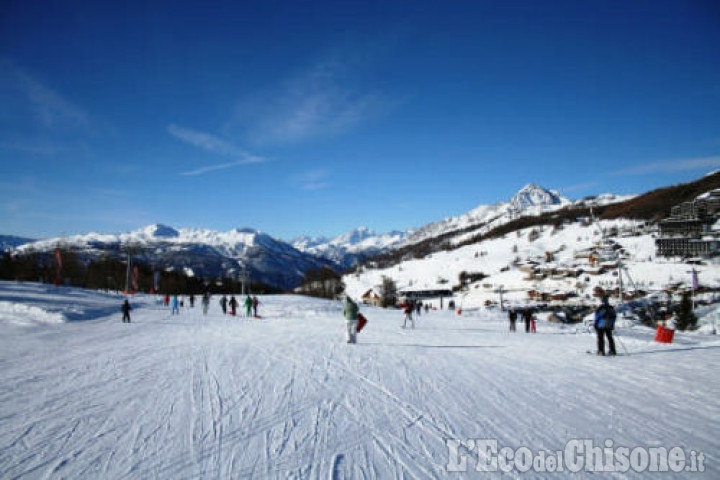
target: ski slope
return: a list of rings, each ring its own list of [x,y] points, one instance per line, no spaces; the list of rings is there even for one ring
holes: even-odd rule
[[[448,440],[496,439],[500,446],[526,447],[535,452],[556,452],[573,439],[609,440],[628,447],[675,446],[705,454],[705,472],[671,474],[670,478],[719,478],[720,416],[720,342],[715,335],[677,333],[677,342],[667,346],[651,342],[653,331],[638,327],[619,329],[618,358],[606,358],[585,354],[594,348],[594,337],[581,327],[538,323],[538,334],[509,333],[502,313],[477,309],[461,316],[440,310],[419,317],[416,330],[401,330],[402,313],[362,307],[370,322],[356,345],[346,345],[340,303],[293,296],[261,296],[261,320],[222,316],[216,296],[206,317],[197,304],[175,317],[152,296],[133,296],[132,324],[121,324],[121,296],[0,281],[0,478],[196,479],[201,478],[521,478],[575,477],[572,472],[475,472],[478,455],[467,451],[467,473],[448,473],[451,461]],[[657,473],[630,471],[616,474],[580,472],[581,476],[597,478],[657,478]]]

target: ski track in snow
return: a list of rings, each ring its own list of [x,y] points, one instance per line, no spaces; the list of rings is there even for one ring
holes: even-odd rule
[[[476,473],[477,452],[465,451],[469,472],[451,475],[445,470],[450,458],[446,440],[497,439],[500,446],[528,446],[533,452],[562,450],[570,439],[613,440],[616,445],[681,447],[705,453],[707,472],[674,476],[694,478],[718,478],[720,391],[715,366],[720,358],[720,343],[714,337],[678,334],[678,343],[669,346],[651,343],[652,332],[641,328],[619,332],[619,339],[632,355],[601,359],[584,351],[594,348],[594,335],[540,322],[538,335],[507,333],[504,319],[493,312],[460,317],[445,311],[420,316],[415,330],[400,330],[401,312],[363,308],[370,321],[356,345],[345,345],[340,304],[289,296],[261,297],[263,320],[221,316],[215,300],[207,317],[198,306],[173,317],[151,297],[134,297],[133,324],[120,324],[119,299],[97,295],[93,308],[119,312],[93,321],[21,326],[14,322],[1,324],[0,373],[0,478],[168,478],[179,479],[212,478],[517,478],[520,473]],[[631,472],[613,478],[652,478],[656,474]],[[550,474],[530,472],[522,478],[546,478]],[[606,478],[608,474],[579,473],[581,477]]]

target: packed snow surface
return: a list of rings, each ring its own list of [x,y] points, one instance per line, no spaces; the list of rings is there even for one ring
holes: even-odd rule
[[[496,439],[500,447],[527,447],[533,452],[557,452],[573,439],[589,439],[602,446],[606,440],[628,447],[677,447],[704,455],[704,473],[674,473],[685,478],[720,478],[720,383],[717,376],[720,342],[714,334],[678,333],[674,344],[654,344],[652,329],[628,326],[617,329],[619,358],[599,357],[585,353],[594,349],[595,337],[582,326],[554,325],[539,319],[538,334],[510,333],[503,312],[479,309],[467,312],[431,311],[418,317],[415,330],[401,328],[402,312],[361,307],[369,322],[357,345],[346,345],[340,303],[293,296],[260,296],[261,319],[223,316],[215,296],[205,317],[198,302],[175,317],[153,296],[132,296],[132,324],[121,324],[121,296],[30,284],[0,283],[0,478],[194,479],[199,478],[521,478],[572,477],[572,472],[476,473],[477,454],[467,453],[467,473],[451,474],[445,470],[451,461],[448,440]],[[658,473],[630,471],[625,473],[579,474],[599,478],[657,478]]]

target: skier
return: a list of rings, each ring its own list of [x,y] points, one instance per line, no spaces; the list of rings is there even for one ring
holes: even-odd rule
[[[210,294],[206,292],[203,296],[202,300],[203,310],[203,315],[207,315],[209,307],[210,299]]]
[[[357,339],[358,316],[359,310],[358,305],[348,296],[346,296],[345,303],[343,309],[343,314],[346,320],[347,326],[347,344],[355,344]]]
[[[190,307],[193,308],[194,308],[195,298],[194,294],[191,294],[189,298],[190,303]]]
[[[253,316],[257,318],[258,316],[257,310],[258,310],[259,303],[260,303],[257,297],[258,296],[253,296],[252,303],[253,312]]]
[[[220,301],[220,304],[224,315],[227,314],[227,303],[228,301],[226,295],[223,295]]]
[[[423,305],[424,304],[420,301],[418,301],[415,306],[416,315],[418,318],[420,317]]]
[[[534,314],[531,316],[530,325],[531,333],[536,333],[536,317]]]
[[[170,298],[169,294],[166,294],[164,298],[164,304],[167,308],[168,307],[170,302]]]
[[[179,303],[177,295],[174,295],[172,299],[172,309],[171,313],[172,315],[179,314]]]
[[[252,312],[253,301],[249,294],[245,299],[244,303],[246,311],[246,317],[250,317]]]
[[[514,307],[511,307],[508,314],[510,325],[510,331],[512,332],[516,332],[516,323],[518,315],[517,312]]]
[[[236,315],[236,311],[238,304],[237,300],[235,298],[233,294],[229,302],[230,310],[230,315],[234,316]]]
[[[615,357],[616,353],[615,346],[612,334],[616,317],[616,313],[613,307],[609,304],[609,300],[607,296],[604,296],[601,304],[595,312],[594,326],[597,333],[597,355],[605,356],[604,341],[605,336],[608,340],[609,350],[608,354]]]
[[[404,304],[404,306],[403,310],[405,315],[404,320],[402,327],[404,330],[406,327],[408,319],[411,323],[411,328],[414,329],[415,325],[413,317],[413,312],[414,308],[412,302],[408,302]]]
[[[123,320],[122,318],[123,323],[131,323],[130,314],[130,310],[131,312],[132,308],[129,303],[129,300],[126,298],[121,308],[121,310],[123,314]]]
[[[532,320],[533,313],[531,308],[529,307],[525,307],[522,312],[523,320],[525,324],[525,329],[526,333],[530,333],[531,320]]]

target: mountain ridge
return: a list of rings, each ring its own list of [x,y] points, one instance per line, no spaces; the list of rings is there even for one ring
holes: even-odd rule
[[[565,210],[582,212],[589,207],[603,207],[598,213],[605,216],[625,214],[626,205],[642,204],[645,198],[658,194],[654,191],[639,196],[604,194],[571,201],[555,190],[551,190],[529,182],[507,201],[488,205],[480,205],[462,215],[447,218],[418,228],[379,234],[366,227],[359,227],[336,237],[299,237],[287,242],[251,228],[235,228],[226,232],[197,228],[177,228],[160,223],[151,224],[128,233],[112,234],[92,233],[40,240],[13,247],[12,251],[20,254],[30,251],[51,252],[59,246],[71,247],[90,258],[103,254],[118,255],[129,247],[138,247],[140,258],[152,264],[185,271],[197,276],[214,277],[225,275],[236,276],[244,269],[265,283],[289,289],[298,285],[307,271],[322,268],[331,268],[342,271],[389,252],[399,259],[409,254],[414,258],[436,251],[479,241],[495,231],[500,232],[530,223],[546,221],[558,212]],[[665,198],[678,188],[686,190],[685,197],[720,182],[720,172],[701,178],[699,187],[683,185],[659,190]]]

